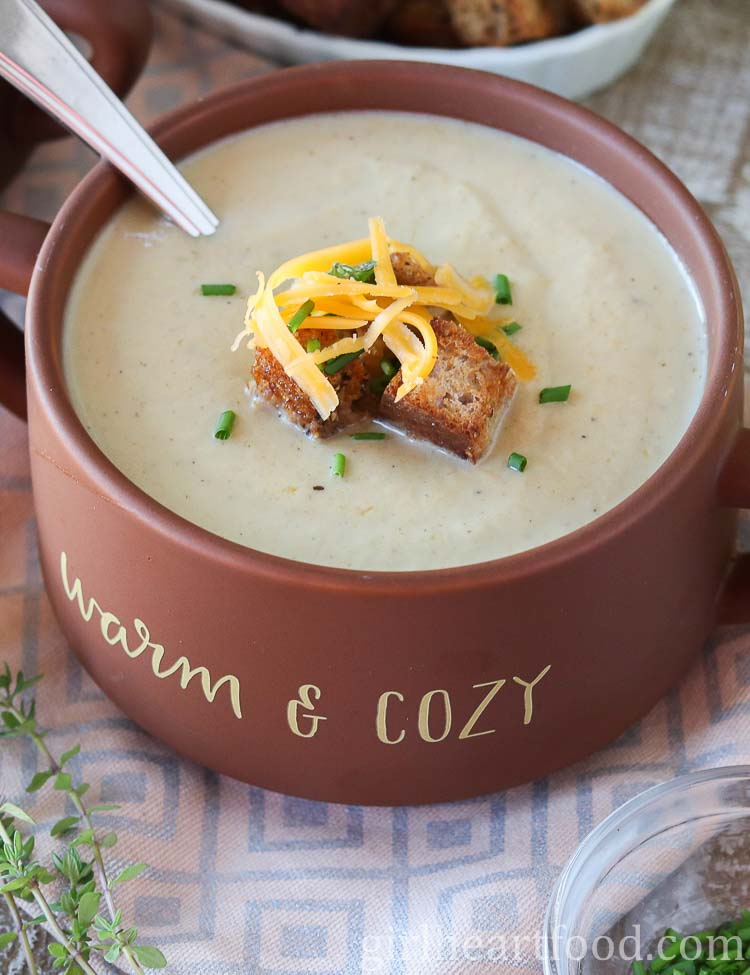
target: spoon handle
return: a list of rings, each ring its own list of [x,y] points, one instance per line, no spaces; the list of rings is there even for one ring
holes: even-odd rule
[[[218,219],[66,36],[34,0],[0,0],[0,75],[54,116],[116,167],[181,228],[194,237],[212,234],[218,225]]]

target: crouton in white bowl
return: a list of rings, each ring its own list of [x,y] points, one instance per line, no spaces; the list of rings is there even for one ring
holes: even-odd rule
[[[341,59],[389,59],[436,62],[489,71],[533,84],[568,98],[580,99],[610,84],[634,65],[676,0],[650,0],[631,16],[584,28],[565,35],[510,47],[431,48],[402,45],[376,40],[337,36],[303,28],[276,18],[249,12],[226,0],[160,0],[164,5],[187,14],[219,35],[238,43],[269,59],[289,64]]]

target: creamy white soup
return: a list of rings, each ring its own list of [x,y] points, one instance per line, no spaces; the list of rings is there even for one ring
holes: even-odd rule
[[[64,357],[67,380],[76,411],[95,442],[127,477],[164,506],[215,534],[268,553],[322,565],[368,570],[436,569],[490,560],[538,546],[590,522],[628,496],[660,466],[683,434],[703,393],[706,365],[706,329],[694,290],[674,251],[640,211],[594,175],[563,157],[526,141],[485,128],[435,117],[392,113],[344,113],[276,123],[225,140],[187,160],[181,168],[222,220],[216,235],[194,241],[137,198],[127,203],[106,227],[83,263],[66,310]],[[370,215],[382,215],[391,236],[420,248],[434,263],[449,262],[468,275],[507,273],[513,286],[512,317],[524,327],[512,339],[536,365],[537,377],[520,385],[491,454],[476,466],[394,434],[382,441],[353,441],[347,433],[312,441],[266,406],[253,406],[247,394],[251,352],[230,352],[259,268],[268,273],[290,256],[366,235]],[[212,436],[218,414],[230,408],[238,414],[230,440],[218,441]],[[573,392],[565,403],[539,405],[540,388],[571,383]],[[206,282],[233,282],[239,287],[234,297],[202,297],[199,285]],[[529,462],[523,474],[507,467],[510,452],[522,453]],[[335,452],[348,458],[344,478],[330,475]]]

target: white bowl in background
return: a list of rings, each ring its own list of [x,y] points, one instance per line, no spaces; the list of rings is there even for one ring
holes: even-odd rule
[[[508,48],[484,47],[453,49],[412,47],[377,40],[355,39],[325,34],[302,28],[278,19],[249,12],[224,0],[160,0],[163,6],[184,14],[218,34],[268,59],[286,64],[339,59],[392,59],[436,62],[489,71],[533,84],[572,99],[579,99],[611,83],[633,66],[676,0],[650,0],[632,16],[606,24],[591,26],[567,35]]]

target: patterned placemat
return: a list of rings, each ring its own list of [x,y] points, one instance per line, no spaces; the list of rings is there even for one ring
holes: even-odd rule
[[[123,861],[146,860],[151,866],[137,886],[123,887],[122,904],[148,941],[165,949],[175,975],[355,975],[360,972],[435,973],[539,972],[537,936],[553,880],[586,832],[626,799],[652,784],[688,769],[750,761],[750,640],[745,630],[726,631],[700,658],[679,687],[615,744],[573,768],[509,792],[454,805],[391,810],[327,805],[285,797],[236,783],[183,761],[134,727],[94,686],[79,667],[56,626],[40,580],[24,426],[0,410],[0,658],[46,676],[39,690],[39,711],[57,751],[81,740],[84,750],[73,766],[92,782],[92,802],[120,802],[122,809],[101,819],[121,837],[115,854]],[[652,147],[685,179],[720,227],[746,290],[750,279],[750,15],[746,0],[682,0],[636,71],[589,103]],[[137,116],[145,120],[221,85],[273,67],[159,12],[155,48],[146,74],[129,101]],[[4,206],[48,218],[94,157],[71,140],[43,147],[4,195]],[[15,798],[37,766],[33,749],[15,744],[0,748],[1,790]],[[41,793],[32,808],[41,823],[58,817],[54,796]]]

